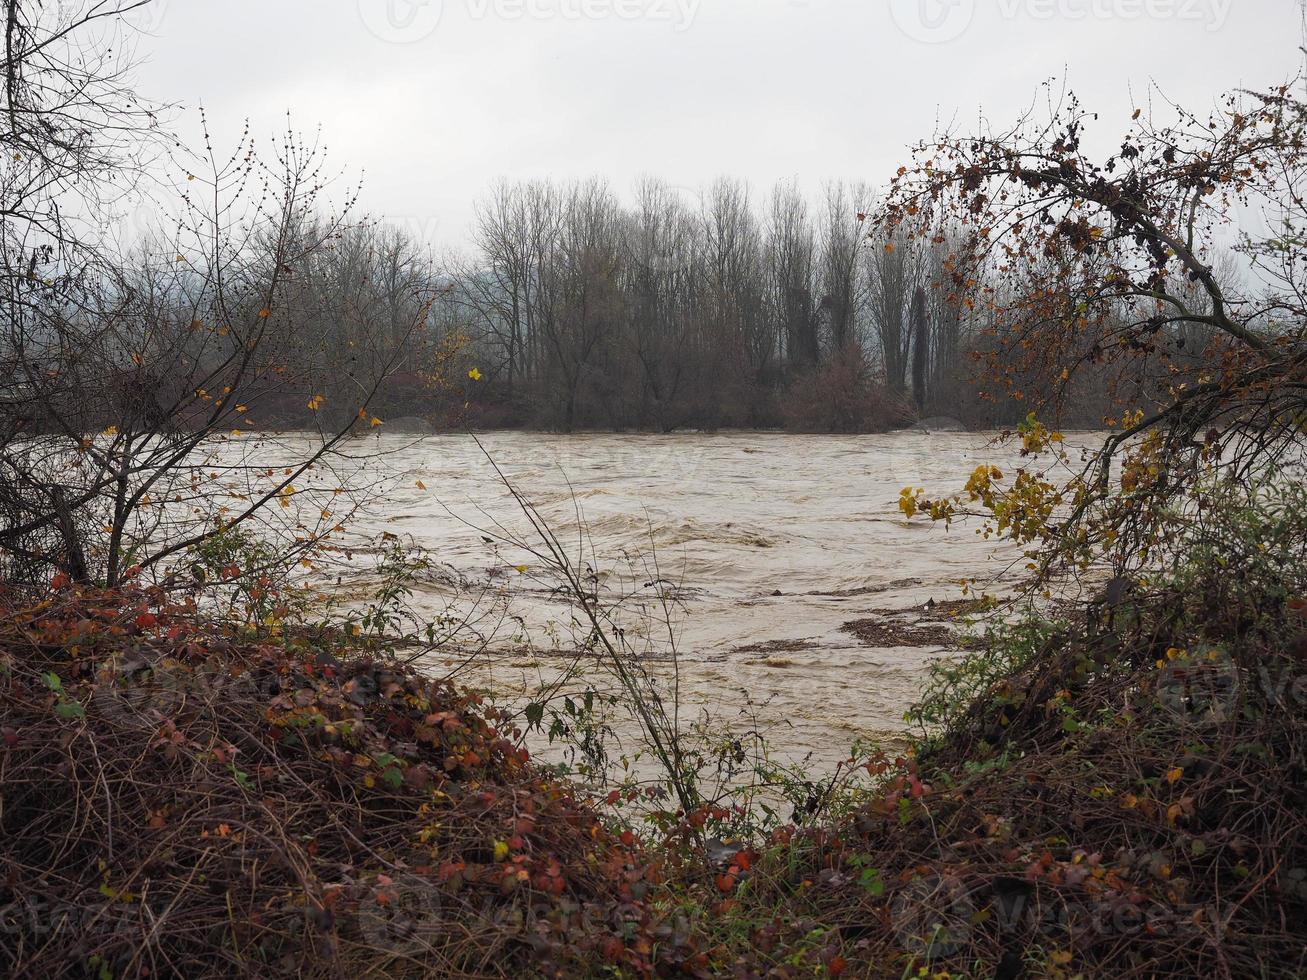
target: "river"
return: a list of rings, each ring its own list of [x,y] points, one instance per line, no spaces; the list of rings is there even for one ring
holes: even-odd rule
[[[671,629],[655,620],[642,638],[640,616],[625,614],[634,645],[676,697],[681,717],[763,729],[786,757],[831,765],[858,739],[891,739],[904,728],[903,713],[922,688],[927,663],[947,652],[947,644],[923,632],[906,642],[849,631],[847,625],[902,609],[898,623],[930,629],[921,606],[961,599],[964,578],[999,593],[1018,581],[1021,565],[1015,548],[977,535],[974,525],[946,529],[921,518],[906,521],[897,506],[903,486],[956,491],[980,463],[1016,464],[1015,448],[990,444],[996,433],[805,436],[783,434],[575,435],[491,433],[478,444],[467,435],[415,438],[392,434],[360,440],[356,452],[376,452],[364,471],[379,484],[371,503],[349,528],[358,553],[336,590],[355,600],[378,581],[369,570],[367,540],[387,533],[428,551],[440,569],[415,583],[412,603],[423,615],[465,618],[485,639],[472,657],[464,641],[427,659],[425,668],[489,690],[520,705],[557,680],[577,644],[571,609],[539,561],[503,538],[539,543],[503,480],[507,479],[535,505],[578,565],[596,571],[604,594],[613,602],[657,578],[676,583]]]

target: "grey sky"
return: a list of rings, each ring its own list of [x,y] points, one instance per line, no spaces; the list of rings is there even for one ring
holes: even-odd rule
[[[1266,86],[1298,72],[1301,15],[1294,0],[442,0],[158,0],[149,35],[140,42],[142,90],[191,108],[204,101],[220,146],[237,138],[246,115],[260,137],[281,128],[288,108],[300,129],[321,125],[336,164],[365,175],[364,205],[440,245],[461,244],[471,219],[471,202],[496,177],[603,175],[622,194],[644,173],[693,189],[722,173],[748,178],[760,191],[791,177],[813,190],[828,176],[882,182],[905,158],[903,146],[930,133],[937,117],[1007,121],[1031,101],[1041,80],[1065,74],[1086,106],[1101,112],[1104,138],[1127,123],[1130,104],[1157,81],[1169,97],[1197,109],[1231,86]],[[193,111],[175,122],[183,135],[194,135]]]

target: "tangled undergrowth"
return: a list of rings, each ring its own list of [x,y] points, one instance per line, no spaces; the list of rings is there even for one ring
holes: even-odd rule
[[[34,605],[9,595],[0,618],[0,971],[8,976],[189,977],[214,976],[458,976],[581,975],[619,966],[632,973],[647,972],[653,943],[644,868],[631,844],[604,830],[590,806],[565,785],[543,779],[479,700],[386,663],[350,656],[341,636],[255,637],[198,620],[192,608],[141,589],[109,594],[64,587]]]
[[[721,943],[719,965],[742,976],[1013,977],[1300,977],[1307,973],[1307,519],[1300,492],[1282,507],[1224,508],[1199,517],[1186,533],[1172,569],[1069,622],[1025,621],[992,633],[982,652],[937,668],[932,693],[914,711],[926,730],[911,757],[881,763],[887,783],[853,820],[841,825],[786,831],[721,884],[721,895],[690,889],[682,912]]]
[[[856,804],[744,842],[713,839],[712,814],[685,814],[642,842],[601,802],[533,767],[509,721],[476,698],[361,652],[347,632],[224,628],[148,589],[103,593],[62,586],[35,604],[8,595],[0,624],[0,963],[11,976],[594,976],[982,978],[1168,977],[1269,978],[1307,975],[1307,509],[1299,493],[1282,507],[1220,507],[1191,521],[1171,568],[1066,621],[1027,620],[996,628],[977,652],[937,666],[930,691],[912,713],[923,729],[912,751],[863,763],[877,786]]]

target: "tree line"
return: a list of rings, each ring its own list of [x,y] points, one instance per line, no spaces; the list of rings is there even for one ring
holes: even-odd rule
[[[787,182],[762,195],[738,179],[720,178],[696,192],[644,177],[625,201],[604,180],[497,182],[477,204],[469,251],[431,268],[439,283],[432,315],[438,336],[456,339],[462,365],[475,367],[480,383],[456,392],[478,424],[570,429],[654,430],[781,427],[817,432],[886,430],[932,416],[952,416],[974,427],[1013,425],[1040,405],[1042,388],[1006,351],[1010,327],[998,314],[1019,291],[1054,279],[1056,269],[1032,269],[1026,282],[1015,283],[998,261],[960,274],[958,260],[965,224],[955,216],[937,219],[926,234],[883,229],[869,219],[879,204],[869,184],[830,181],[814,201]],[[1099,426],[1127,401],[1153,391],[1156,379],[1107,367],[1082,372],[1059,390],[1054,408],[1063,424]],[[1185,323],[1169,327],[1192,360],[1206,357],[1208,336]],[[1242,278],[1231,254],[1213,253],[1214,273],[1229,284]],[[1189,288],[1195,311],[1210,301],[1199,289]],[[995,356],[1013,361],[1008,372],[989,371]]]
[[[722,177],[696,193],[648,177],[638,182],[627,204],[604,181],[497,183],[477,205],[471,254],[453,264],[448,304],[483,363],[488,395],[511,422],[566,430],[590,427],[671,431],[683,428],[772,427],[847,431],[896,425],[921,414],[956,413],[967,384],[963,352],[980,323],[942,289],[948,238],[918,248],[899,242],[870,243],[863,219],[874,198],[866,184],[828,183],[817,201],[807,200],[792,183],[760,196],[742,181]]]

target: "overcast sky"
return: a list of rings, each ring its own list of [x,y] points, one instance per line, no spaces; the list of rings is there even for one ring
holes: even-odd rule
[[[287,109],[301,128],[322,127],[334,161],[365,180],[363,201],[369,213],[395,219],[439,246],[462,244],[471,220],[472,201],[496,178],[603,176],[624,196],[639,175],[652,174],[691,190],[724,173],[749,179],[760,191],[785,178],[812,189],[832,176],[882,182],[905,159],[904,146],[932,132],[937,118],[1010,120],[1032,100],[1042,80],[1063,74],[1114,137],[1152,83],[1186,106],[1201,108],[1232,86],[1263,87],[1298,73],[1301,13],[1295,0],[223,0],[158,0],[140,47],[142,92],[183,106],[173,125],[186,137],[194,133],[194,107],[205,104],[219,144],[234,142],[247,116],[260,137],[283,127]]]

